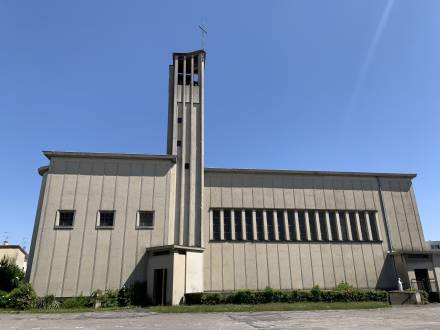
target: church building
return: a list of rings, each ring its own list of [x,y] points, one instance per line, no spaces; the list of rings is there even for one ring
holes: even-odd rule
[[[426,245],[412,184],[416,174],[210,168],[204,167],[204,101],[206,52],[173,53],[169,73],[169,96],[167,153],[163,155],[43,151],[50,164],[39,169],[42,181],[29,258],[27,277],[39,296],[52,294],[58,297],[88,295],[95,290],[116,289],[138,282],[146,282],[148,297],[156,304],[179,304],[183,301],[185,293],[230,291],[242,289],[263,289],[267,287],[284,290],[305,289],[318,285],[322,288],[332,288],[343,281],[359,288],[396,289],[399,277],[405,288],[422,288],[437,293],[440,276],[440,252],[429,249]]]

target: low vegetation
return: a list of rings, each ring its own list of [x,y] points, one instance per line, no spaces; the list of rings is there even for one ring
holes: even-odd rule
[[[185,305],[175,306],[161,306],[151,307],[152,311],[163,312],[234,312],[311,310],[334,309],[356,309],[388,307],[388,293],[384,291],[356,289],[346,283],[340,283],[334,290],[325,290],[316,286],[310,290],[299,290],[285,291],[268,288],[259,291],[247,290],[225,293],[194,293],[185,295]],[[24,281],[24,274],[11,260],[4,258],[0,262],[0,309],[10,311],[55,312],[90,311],[98,307],[102,310],[113,310],[136,307],[148,306],[149,302],[146,293],[147,289],[146,282],[138,282],[129,287],[124,287],[118,290],[95,290],[91,296],[80,296],[69,298],[57,298],[52,295],[38,298],[30,284]],[[426,294],[422,297],[427,300]]]
[[[289,303],[312,302],[324,302],[328,303],[339,302],[343,302],[347,303],[354,302],[388,302],[388,292],[379,290],[366,290],[354,288],[346,283],[342,283],[332,290],[323,290],[316,286],[310,290],[299,290],[285,291],[268,288],[262,291],[242,290],[236,292],[224,293],[195,293],[186,295],[186,304],[216,305],[223,304],[246,304],[251,305],[273,303]]]

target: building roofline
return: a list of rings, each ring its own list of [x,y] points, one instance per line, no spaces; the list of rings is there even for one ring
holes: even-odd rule
[[[201,53],[205,55],[206,57],[206,52],[202,49],[200,49],[195,51],[189,52],[173,52],[172,58],[174,59],[175,56],[180,56],[184,55],[187,56],[199,54]]]
[[[293,170],[285,170],[263,169],[248,169],[226,168],[205,168],[205,172],[212,173],[221,173],[244,174],[262,174],[287,175],[291,174],[302,175],[312,175],[335,176],[345,176],[368,177],[381,177],[404,178],[413,179],[418,175],[414,173],[397,173],[355,172],[349,172],[327,171],[315,171]]]
[[[11,245],[7,244],[9,245],[0,245],[0,249],[18,249],[26,256],[28,255],[26,251],[19,245]]]
[[[161,155],[139,154],[110,153],[83,152],[75,152],[53,151],[43,151],[43,153],[49,160],[54,157],[73,158],[89,158],[112,159],[126,159],[149,160],[153,160],[170,161],[175,163],[177,157],[174,155]],[[40,168],[41,169],[44,171],[44,168]]]

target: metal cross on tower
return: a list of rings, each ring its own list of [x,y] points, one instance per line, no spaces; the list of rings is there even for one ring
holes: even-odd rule
[[[208,33],[207,28],[205,25],[202,24],[198,26],[201,31],[201,45],[202,47],[200,48],[204,49],[205,39],[206,34]]]

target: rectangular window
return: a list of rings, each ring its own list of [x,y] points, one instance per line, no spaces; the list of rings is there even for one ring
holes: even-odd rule
[[[58,220],[56,224],[56,227],[59,228],[72,228],[74,223],[74,217],[75,211],[71,210],[59,210],[58,213]]]
[[[367,226],[365,214],[363,211],[359,211],[361,212],[358,212],[359,216],[361,230],[362,236],[363,241],[369,241],[368,229]]]
[[[309,225],[311,237],[312,242],[313,241],[317,241],[318,237],[317,236],[317,230],[316,225],[315,212],[313,211],[308,211],[309,219]]]
[[[138,211],[137,228],[141,229],[143,228],[147,228],[149,229],[154,227],[154,211]]]
[[[224,210],[224,239],[228,241],[232,240],[231,223],[231,210]]]
[[[242,214],[241,210],[235,210],[234,214],[235,218],[234,217],[235,223],[235,239],[238,240],[243,240],[242,221]]]
[[[261,241],[264,240],[264,230],[263,215],[261,210],[257,210],[256,213],[256,217],[257,235],[257,240]]]
[[[249,240],[253,240],[253,218],[252,211],[250,210],[246,210],[245,212],[245,216],[246,234],[246,239]]]
[[[284,212],[279,210],[278,209],[277,214],[278,228],[279,236],[279,240],[281,241],[285,241],[287,240],[286,235],[284,219]]]
[[[355,212],[349,212],[349,218],[351,229],[352,237],[353,241],[359,241],[359,237],[358,230],[356,222]]]
[[[114,219],[115,211],[99,211],[99,216],[98,227],[106,228],[110,228],[114,227]]]
[[[335,241],[338,240],[338,234],[336,218],[336,212],[334,211],[329,211],[329,217],[330,227],[332,239],[333,240]]]
[[[213,240],[219,240],[221,239],[220,222],[220,211],[218,210],[214,210],[212,211],[213,223]]]
[[[376,225],[376,212],[373,211],[368,213],[369,215],[370,224],[372,235],[373,242],[374,241],[379,241],[379,238],[378,229]]]
[[[319,217],[320,228],[321,234],[321,238],[323,241],[327,241],[329,240],[329,236],[327,230],[327,226],[326,215],[324,211],[319,211],[318,215]]]
[[[298,215],[300,234],[300,238],[303,242],[304,241],[308,240],[307,234],[307,230],[305,221],[305,211],[298,211]]]

